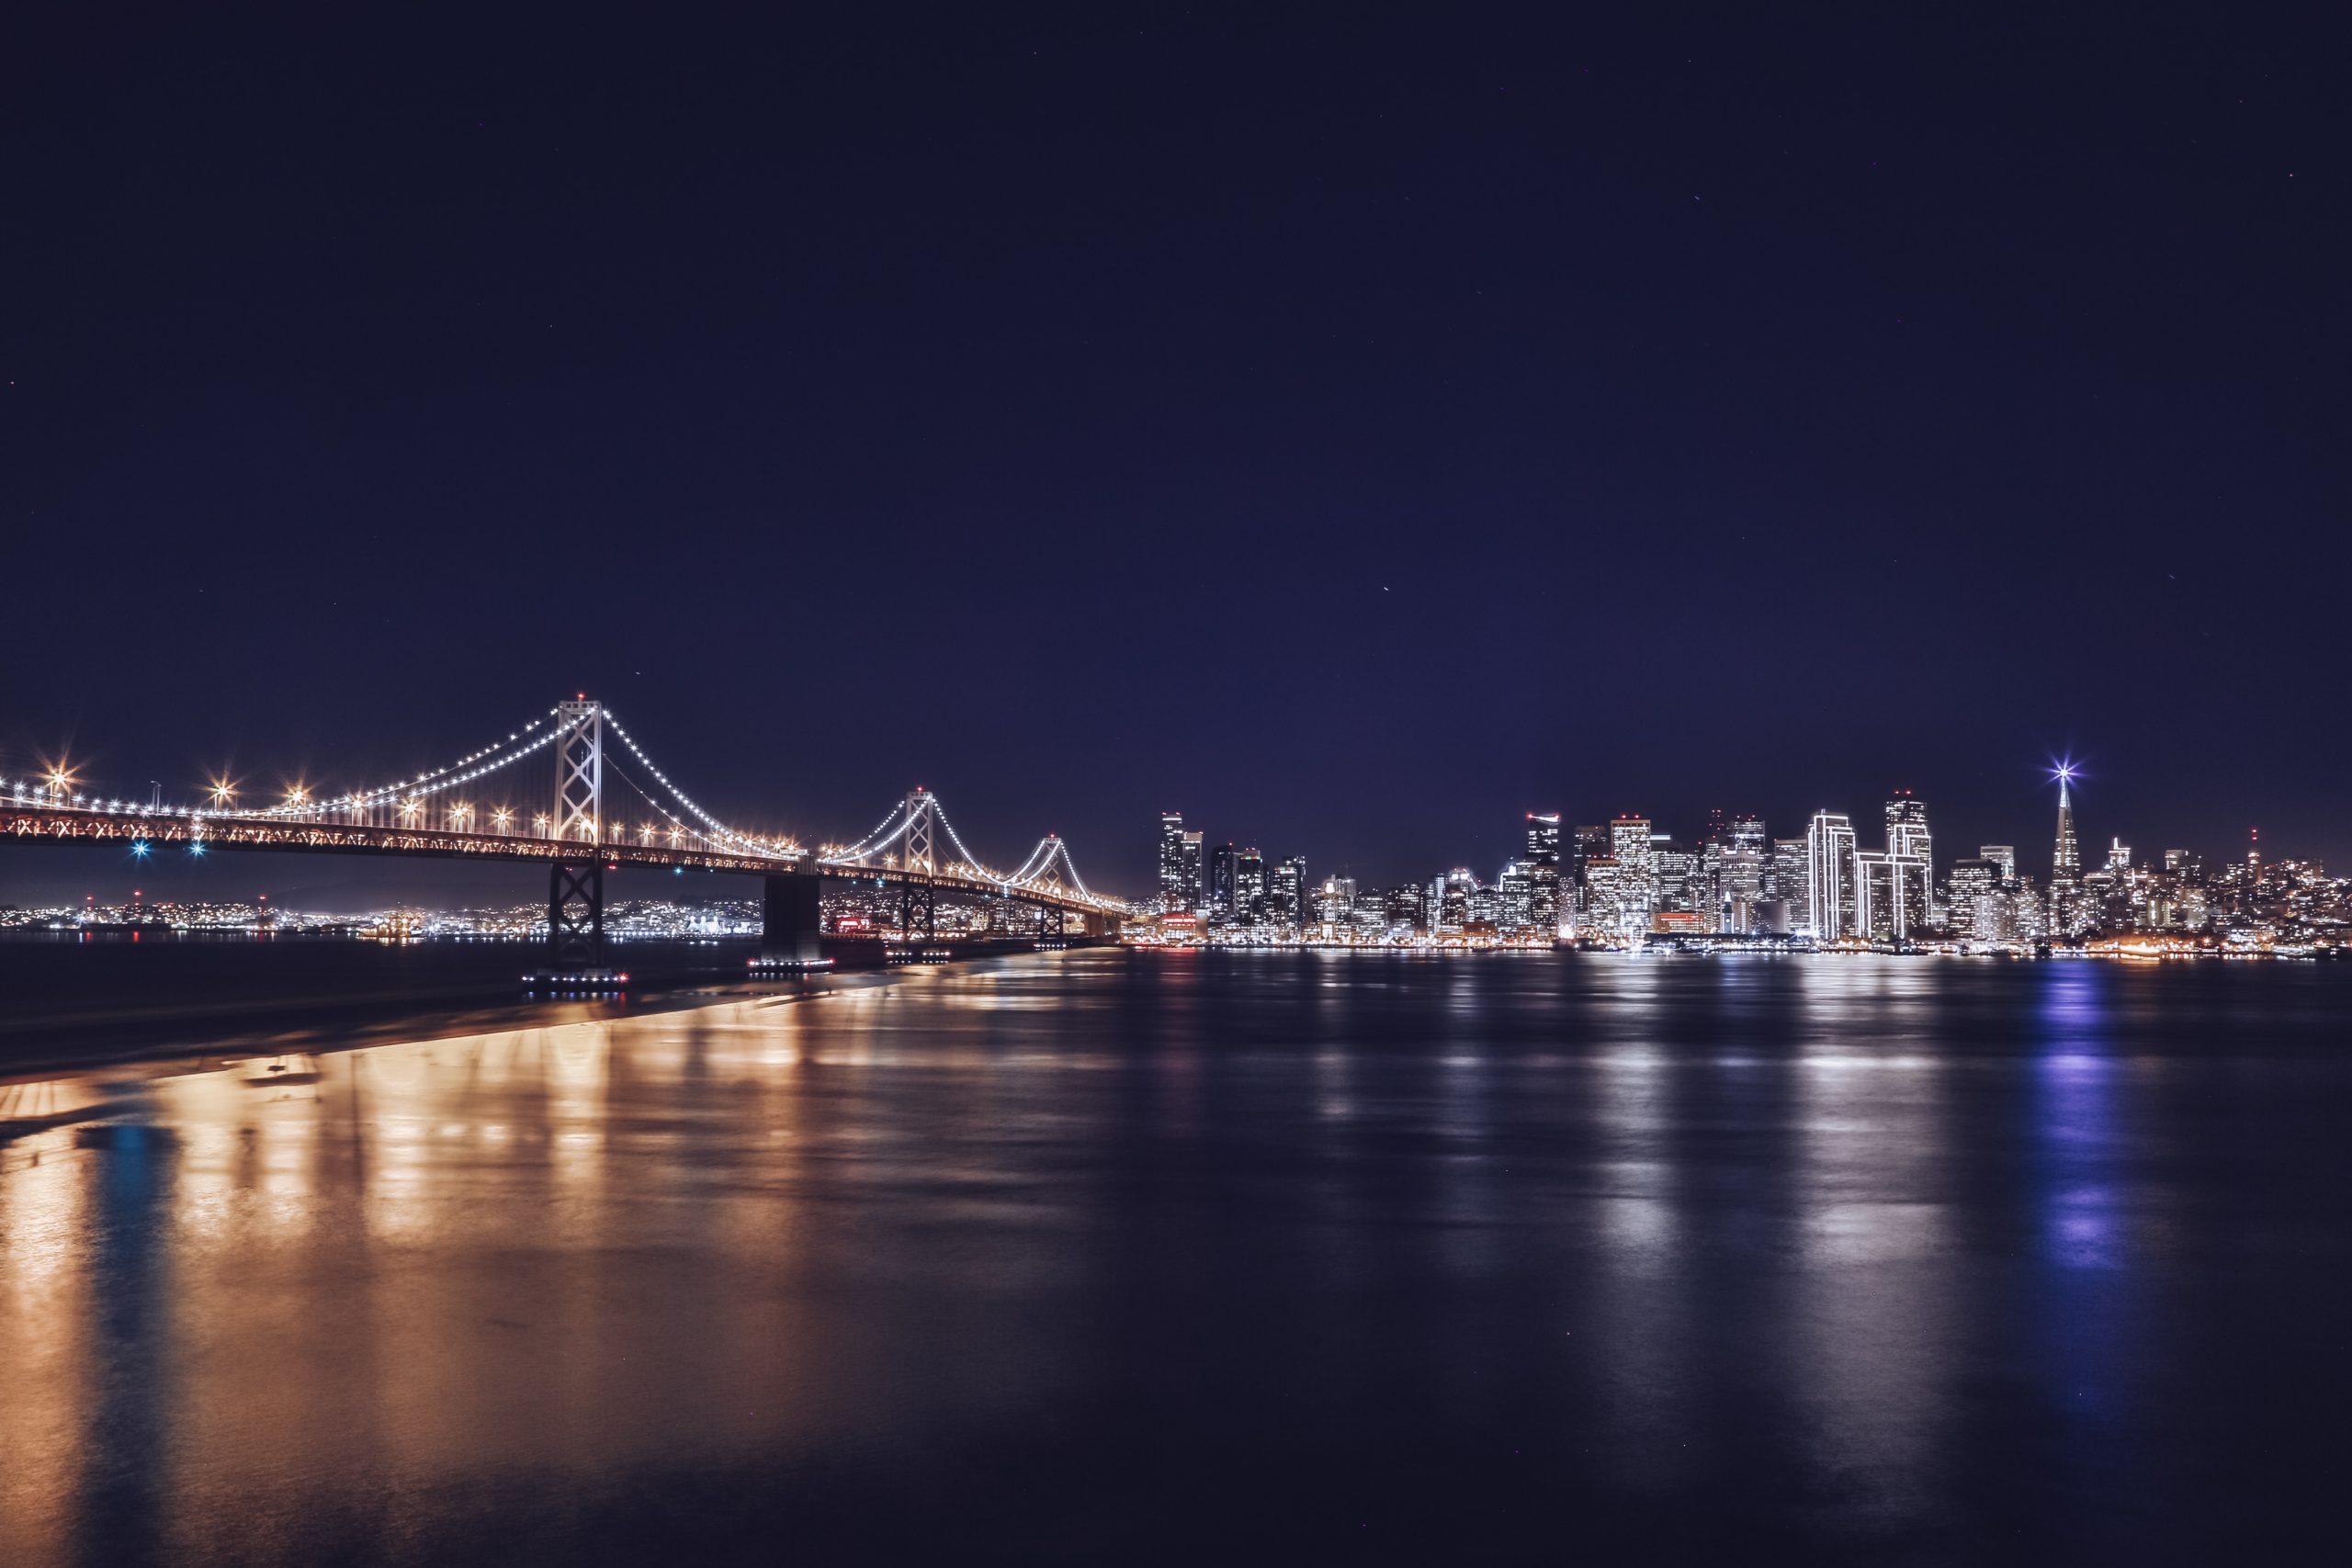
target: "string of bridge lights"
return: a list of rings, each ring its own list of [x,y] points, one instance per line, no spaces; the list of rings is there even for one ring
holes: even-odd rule
[[[230,818],[273,819],[301,817],[330,808],[361,809],[386,805],[405,804],[494,773],[553,742],[563,731],[552,728],[526,744],[517,745],[525,735],[539,728],[543,720],[532,719],[506,737],[436,770],[421,773],[412,780],[350,794],[330,802],[313,801],[299,786],[285,803],[258,810],[224,810],[193,815]],[[560,711],[550,707],[548,717]]]
[[[715,834],[757,854],[782,858],[798,858],[798,846],[784,840],[775,847],[739,832],[714,818],[675,785],[645,753],[609,708],[602,715],[626,747],[684,807]]]
[[[860,858],[886,846],[906,829],[908,823],[902,823],[899,829],[878,842],[875,842],[876,836],[905,812],[907,802],[901,801],[893,806],[890,810],[875,828],[850,846],[824,858],[826,863],[844,863]]]

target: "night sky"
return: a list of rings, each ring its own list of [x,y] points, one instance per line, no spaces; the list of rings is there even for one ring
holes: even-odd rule
[[[2081,758],[2083,840],[2236,854],[2256,823],[2268,852],[2352,861],[2346,796],[2347,144],[2327,15],[1902,7],[1827,17],[1309,16],[1096,6],[1080,22],[976,6],[799,17],[770,32],[560,18],[517,35],[327,15],[248,32],[214,18],[1,40],[0,777],[65,748],[103,787],[238,774],[349,788],[440,764],[580,689],[608,700],[673,775],[723,816],[815,840],[863,832],[913,783],[937,789],[975,850],[1008,864],[1056,828],[1095,883],[1148,893],[1157,815],[1385,883],[1464,863],[1493,875],[1525,810],[1644,811],[1687,836],[1710,807],[1759,811],[1781,835],[1825,804],[1874,825],[1890,785],[1927,800],[1942,854],[2009,840],[2046,875],[2054,755]],[[95,883],[97,853],[8,854],[0,899]],[[277,885],[380,874],[278,863]]]

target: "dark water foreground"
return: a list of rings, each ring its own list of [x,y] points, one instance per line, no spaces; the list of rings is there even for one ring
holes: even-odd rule
[[[0,1562],[2340,1562],[2352,1386],[2352,976],[2335,967],[1510,956],[1474,960],[1094,952],[832,980],[815,995],[298,1055],[0,1084]]]

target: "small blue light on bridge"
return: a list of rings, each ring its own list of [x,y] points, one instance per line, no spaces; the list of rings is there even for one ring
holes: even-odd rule
[[[190,844],[189,852],[192,857],[202,857],[206,852],[206,845],[200,841]]]
[[[144,858],[151,853],[151,845],[144,839],[134,840],[131,849],[135,857]]]

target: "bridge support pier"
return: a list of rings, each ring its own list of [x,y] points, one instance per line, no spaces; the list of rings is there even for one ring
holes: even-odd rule
[[[931,942],[935,937],[935,886],[928,882],[910,882],[901,886],[900,919],[899,928],[903,940]]]
[[[770,965],[813,967],[820,961],[821,918],[820,894],[820,877],[810,874],[775,874],[764,877],[761,963]]]
[[[602,968],[604,962],[604,931],[603,863],[597,859],[581,863],[559,861],[551,865],[548,919],[549,958],[552,967],[560,971],[580,971]]]

